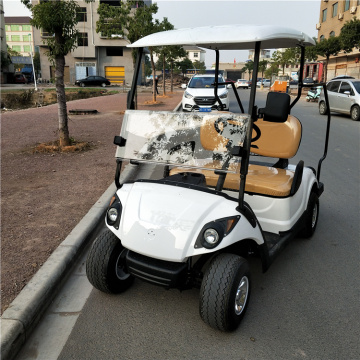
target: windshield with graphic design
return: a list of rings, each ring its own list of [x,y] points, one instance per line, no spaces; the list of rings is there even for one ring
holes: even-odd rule
[[[251,118],[246,114],[236,114],[216,112],[208,113],[154,112],[150,111],[126,110],[124,117],[121,132],[122,146],[117,146],[116,158],[169,165],[173,165],[190,168],[198,168],[212,170],[222,170],[233,173],[237,172],[238,167],[233,164],[240,159],[231,155],[231,151],[235,147],[242,146],[245,138],[247,126]]]

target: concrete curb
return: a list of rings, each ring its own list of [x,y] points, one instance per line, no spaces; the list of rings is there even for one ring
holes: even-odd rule
[[[29,337],[31,333],[38,323],[61,286],[65,281],[73,265],[91,238],[103,221],[107,207],[116,190],[115,184],[113,182],[99,199],[66,238],[51,255],[39,270],[5,311],[1,317],[1,343],[0,352],[2,360],[10,360],[14,358]],[[140,167],[128,164],[121,174],[121,182],[126,182],[135,176]],[[181,101],[174,110],[178,112],[181,108]]]
[[[56,295],[59,288],[66,280],[72,266],[104,218],[106,210],[111,198],[116,190],[115,184],[111,184],[110,186],[66,238],[57,248],[25,287],[4,312],[1,318],[1,358],[5,360],[14,358],[40,320],[49,305]],[[132,178],[138,170],[137,166],[127,165],[122,173],[121,181],[125,182]]]

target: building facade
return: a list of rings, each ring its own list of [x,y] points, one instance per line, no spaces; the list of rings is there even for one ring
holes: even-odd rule
[[[360,0],[321,0],[320,9],[319,21],[316,26],[318,33],[318,41],[334,36],[339,36],[342,28],[346,22],[354,18],[360,19]],[[351,53],[340,52],[337,56],[330,57],[327,72],[327,79],[330,79],[336,76],[343,75],[348,75],[356,78],[360,78],[360,50],[354,48]]]
[[[34,52],[34,43],[33,28],[30,24],[31,18],[26,16],[18,17],[6,17],[5,15],[4,21],[5,19],[6,42],[10,49],[17,52],[22,56],[27,57]]]
[[[65,83],[72,84],[77,80],[90,75],[96,75],[103,76],[109,79],[112,84],[130,84],[133,76],[133,62],[131,53],[131,49],[125,48],[130,42],[125,38],[117,36],[109,39],[96,32],[96,23],[99,19],[99,15],[97,12],[98,7],[102,2],[109,3],[109,1],[97,0],[89,2],[78,0],[78,4],[81,8],[77,28],[80,34],[77,48],[70,52],[65,58],[65,64],[64,79]],[[35,45],[39,47],[40,51],[41,73],[41,81],[55,80],[55,69],[45,54],[47,47],[43,41],[52,34],[45,33],[35,28],[34,33]],[[33,5],[39,4],[39,0],[32,0]]]

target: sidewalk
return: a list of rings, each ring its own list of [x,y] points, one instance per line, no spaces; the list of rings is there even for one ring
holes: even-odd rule
[[[84,115],[72,117],[69,123],[70,130],[77,135],[88,136],[93,142],[99,134],[101,144],[95,149],[81,154],[51,155],[22,153],[24,147],[47,140],[57,119],[57,105],[36,109],[31,109],[2,114],[2,161],[6,168],[2,170],[2,213],[3,217],[2,240],[2,270],[3,276],[18,272],[10,265],[18,263],[18,267],[23,266],[17,254],[22,254],[23,258],[30,256],[44,256],[43,246],[57,235],[57,244],[47,262],[38,262],[37,273],[5,311],[2,316],[2,325],[1,353],[3,359],[11,359],[23,344],[55,295],[74,261],[91,237],[103,215],[114,189],[112,184],[100,199],[96,200],[108,185],[113,183],[115,167],[113,137],[119,133],[122,118],[121,114],[125,109],[126,93],[109,96],[76,101],[68,103],[68,109],[95,108],[101,114],[92,116]],[[145,101],[151,101],[151,94],[139,94],[139,109],[173,110],[181,100],[182,92],[177,92],[167,98],[158,98],[163,104],[155,106],[146,105]],[[8,226],[10,213],[13,217],[15,211],[24,207],[32,211],[26,220],[12,226]],[[39,166],[47,169],[39,174],[30,167],[23,168],[30,161],[35,162],[32,167],[39,170]],[[95,204],[81,221],[76,219],[81,211],[84,215],[94,202]],[[43,216],[50,211],[54,222],[44,221]],[[132,175],[130,170],[126,169],[123,174],[124,179]],[[71,232],[69,228],[75,221],[79,223]],[[19,205],[24,196],[27,202]],[[61,237],[65,230],[70,235]],[[110,135],[111,132],[111,143],[107,144]],[[30,188],[35,184],[42,187]],[[14,233],[19,227],[19,235]],[[38,244],[43,245],[36,250]],[[95,190],[91,188],[96,183]],[[67,166],[60,166],[65,162]]]

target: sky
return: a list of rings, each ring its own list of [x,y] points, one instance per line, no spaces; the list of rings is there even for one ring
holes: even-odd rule
[[[161,20],[166,16],[176,29],[183,28],[213,25],[236,24],[252,24],[275,25],[290,27],[303,32],[312,37],[317,37],[316,23],[319,23],[320,0],[232,0],[228,1],[210,0],[152,0],[158,4],[158,12],[154,17]],[[31,14],[19,0],[3,0],[5,16],[31,16]],[[238,62],[247,60],[248,51],[228,51],[221,53],[220,61],[233,63],[234,59]],[[207,51],[205,63],[208,69],[216,59],[213,51]]]

